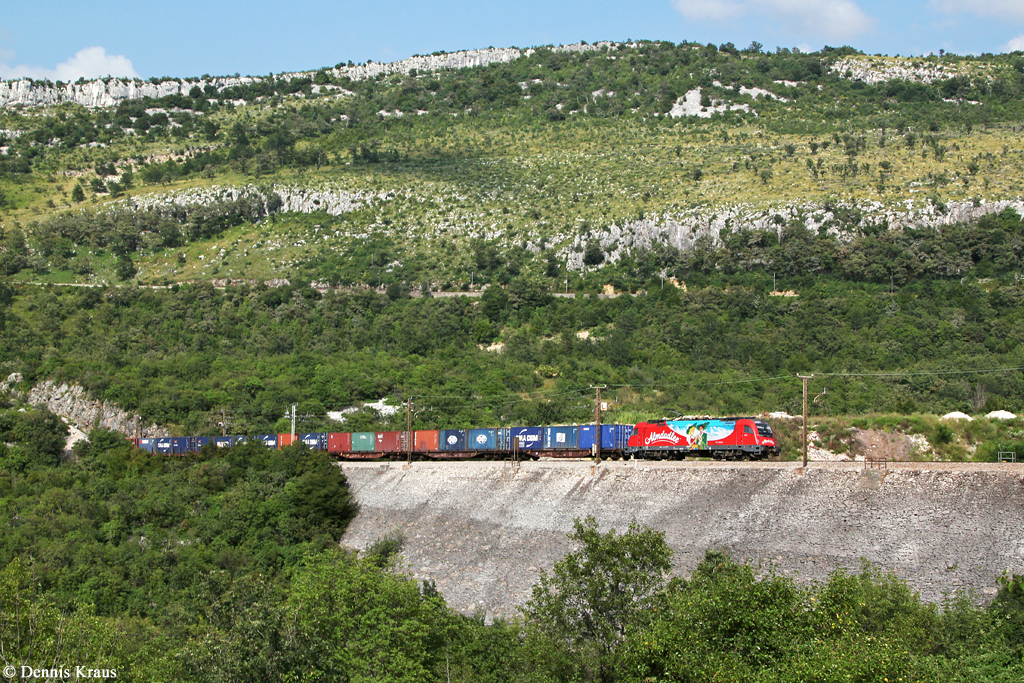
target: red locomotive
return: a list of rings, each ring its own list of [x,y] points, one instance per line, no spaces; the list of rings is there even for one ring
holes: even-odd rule
[[[779,449],[770,426],[761,419],[750,417],[735,418],[718,418],[663,420],[644,422],[636,425],[627,443],[626,452],[636,456],[671,458],[692,456],[734,460],[743,459],[759,459],[779,454]]]

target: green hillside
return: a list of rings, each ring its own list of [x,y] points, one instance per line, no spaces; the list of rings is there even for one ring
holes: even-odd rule
[[[319,427],[327,411],[382,397],[426,397],[422,425],[578,421],[589,413],[587,385],[607,382],[623,421],[672,409],[703,412],[798,411],[797,383],[785,378],[800,370],[831,374],[829,399],[812,408],[821,414],[1020,409],[1023,390],[1021,350],[1022,166],[1024,55],[872,57],[844,47],[811,54],[683,43],[641,43],[527,50],[519,59],[474,68],[400,72],[354,81],[343,68],[261,79],[220,90],[199,79],[189,93],[91,110],[71,103],[47,108],[9,107],[0,112],[0,203],[4,278],[2,366],[31,382],[48,377],[75,381],[150,418],[198,433],[215,428],[214,413],[232,408],[239,429],[270,428],[288,402],[302,402]],[[31,283],[81,283],[122,286],[82,291],[40,288]],[[444,291],[477,292],[492,283],[482,299],[429,298]],[[758,384],[722,384],[753,377]]]

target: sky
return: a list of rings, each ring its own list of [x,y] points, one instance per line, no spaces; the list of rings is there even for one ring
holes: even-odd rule
[[[253,75],[309,70],[340,63],[387,62],[441,50],[450,52],[465,49],[647,39],[721,44],[729,41],[742,49],[756,40],[767,48],[784,47],[817,50],[824,46],[850,45],[869,54],[922,55],[944,51],[960,54],[998,53],[1024,49],[1024,0],[629,0],[438,0],[430,3],[414,0],[334,0],[177,0],[171,4],[104,0],[76,3],[36,0],[32,2],[10,2],[0,15],[0,80],[24,77],[66,81],[111,75],[147,78],[164,76]]]

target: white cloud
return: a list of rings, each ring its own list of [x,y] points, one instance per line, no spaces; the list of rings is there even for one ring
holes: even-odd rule
[[[853,0],[673,0],[674,7],[686,17],[693,20],[721,20],[738,18],[750,15],[763,17],[786,25],[788,29],[800,32],[808,32],[829,40],[845,40],[861,34],[870,29],[873,22],[872,18],[865,14]]]
[[[1024,3],[1020,0],[931,0],[931,4],[939,10],[949,13],[955,13],[968,12],[981,15],[1024,20]]]
[[[0,78],[4,79],[31,78],[41,80],[72,82],[82,78],[95,78],[109,76],[115,76],[135,78],[139,77],[132,64],[131,60],[122,55],[108,55],[103,47],[90,47],[81,50],[68,60],[51,69],[44,67],[21,65],[10,66],[6,60],[0,64]],[[9,56],[13,60],[13,53]]]
[[[1003,47],[1003,51],[1005,52],[1024,51],[1024,34],[1023,34],[1012,39]]]
[[[674,0],[675,8],[689,19],[698,20],[719,20],[735,18],[747,13],[746,3],[729,0]]]

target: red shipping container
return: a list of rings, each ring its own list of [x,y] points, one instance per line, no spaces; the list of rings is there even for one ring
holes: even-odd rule
[[[283,433],[278,435],[278,448],[283,448],[292,444],[294,439],[290,433]]]
[[[388,432],[380,432],[376,433],[375,449],[377,452],[390,453],[399,453],[406,452],[407,448],[407,440],[404,438],[405,432],[401,431],[390,431]]]
[[[351,452],[351,441],[352,443],[351,433],[328,433],[328,452],[334,454]]]
[[[414,450],[418,452],[433,452],[439,450],[439,430],[418,430],[414,432]]]

